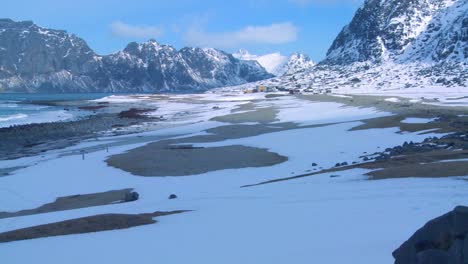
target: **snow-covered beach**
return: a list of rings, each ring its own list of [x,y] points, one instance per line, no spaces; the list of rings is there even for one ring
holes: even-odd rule
[[[62,149],[51,149],[38,155],[0,162],[0,169],[13,168],[0,179],[1,211],[14,212],[40,207],[61,197],[103,193],[115,190],[132,189],[140,195],[136,201],[123,202],[104,202],[71,210],[57,209],[46,212],[0,219],[0,240],[6,232],[15,237],[15,230],[99,215],[118,214],[137,215],[180,210],[192,210],[179,214],[154,217],[157,222],[116,230],[71,233],[34,239],[0,243],[0,258],[8,263],[27,263],[38,259],[48,263],[114,262],[167,263],[287,263],[344,263],[393,263],[392,252],[423,224],[465,202],[468,197],[466,150],[463,146],[463,138],[443,138],[465,129],[466,117],[462,108],[410,103],[406,101],[392,102],[379,97],[290,96],[282,94],[278,96],[231,94],[199,94],[193,95],[153,96],[149,95],[107,97],[92,103],[137,104],[142,108],[155,110],[143,114],[162,118],[153,126],[143,123],[134,125],[149,128],[127,134],[102,133],[98,138],[90,138]],[[425,178],[419,175],[425,164],[452,164],[460,175],[446,175],[441,169],[439,177]],[[412,165],[414,177],[387,177],[382,180],[370,180],[374,171],[386,171]],[[258,161],[247,152],[255,150],[286,157],[271,164]],[[233,146],[240,146],[221,159],[238,166],[211,166],[207,163]],[[429,138],[435,154],[413,151]],[[181,164],[178,159],[187,155],[200,155],[198,162]],[[389,167],[380,166],[379,157],[389,155]],[[183,172],[178,176],[172,176],[166,172],[172,168]],[[442,146],[445,140],[453,140],[453,147]],[[155,166],[160,160],[158,153],[164,156],[162,167]],[[403,147],[397,155],[392,154],[397,146]],[[117,164],[109,161],[116,157],[121,159]],[[176,194],[178,199],[167,199],[172,194]],[[83,225],[72,221],[77,229]],[[139,165],[146,173],[136,170]]]

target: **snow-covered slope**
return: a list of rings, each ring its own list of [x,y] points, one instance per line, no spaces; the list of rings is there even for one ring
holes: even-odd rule
[[[153,40],[141,44],[132,42],[123,50],[110,55],[102,56],[98,55],[88,47],[84,40],[65,31],[42,28],[29,21],[23,22],[15,22],[9,19],[0,19],[0,91],[21,92],[141,92],[181,91],[191,92],[229,85],[237,85],[269,78],[273,76],[264,70],[258,63],[251,61],[247,62],[235,58],[231,55],[222,51],[213,49],[187,48],[180,50],[168,45],[162,45]]]
[[[249,61],[256,61],[262,66],[270,73],[276,76],[280,76],[292,74],[299,72],[308,70],[312,68],[315,64],[307,55],[299,53],[295,53],[288,57],[283,55],[279,52],[263,55],[252,55],[247,51],[242,49],[232,55],[239,59]]]
[[[247,86],[262,84],[294,88],[298,86],[322,89],[332,89],[336,92],[362,93],[421,94],[427,91],[443,94],[450,91],[462,96],[467,96],[468,89],[468,0],[414,0],[410,1],[392,0],[366,0],[362,7],[358,9],[350,24],[344,27],[331,46],[325,59],[310,70],[253,84]]]

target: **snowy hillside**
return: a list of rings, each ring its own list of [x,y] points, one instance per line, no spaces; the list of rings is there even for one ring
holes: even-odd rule
[[[295,73],[308,70],[312,68],[315,64],[307,55],[299,53],[295,53],[288,57],[283,55],[279,52],[263,55],[252,55],[247,51],[242,49],[232,55],[239,59],[243,60],[252,61],[256,61],[262,66],[270,73],[276,76],[281,76]]]
[[[407,94],[417,95],[425,92],[450,93],[462,96],[468,94],[468,0],[420,0],[410,1],[388,0],[367,0],[357,12],[350,24],[344,27],[331,46],[325,59],[309,71],[296,73],[292,76],[286,76],[233,88],[240,89],[261,84],[295,88],[299,86],[303,88],[330,89],[340,93]]]

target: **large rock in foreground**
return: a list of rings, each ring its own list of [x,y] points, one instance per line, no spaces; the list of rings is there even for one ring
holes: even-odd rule
[[[463,264],[468,263],[468,207],[459,206],[452,211],[444,215],[430,221],[420,229],[408,240],[392,253],[395,259],[395,264]]]

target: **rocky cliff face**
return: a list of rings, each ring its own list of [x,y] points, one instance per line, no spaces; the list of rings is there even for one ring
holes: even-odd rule
[[[395,264],[461,264],[468,263],[468,207],[459,206],[452,211],[429,222],[420,229],[397,249],[393,253],[395,260]]]
[[[329,64],[349,64],[357,62],[384,62],[390,60],[395,60],[399,62],[404,62],[417,60],[426,62],[459,61],[465,60],[468,56],[467,44],[468,32],[467,2],[463,0],[367,0],[363,6],[358,10],[350,24],[345,27],[336,38],[329,50],[325,62]]]
[[[213,49],[185,48],[179,51],[169,45],[162,45],[153,40],[141,44],[131,43],[123,50],[113,54],[104,56],[97,55],[94,51],[89,48],[85,41],[64,31],[47,29],[38,26],[29,21],[23,22],[17,22],[7,19],[0,19],[0,91],[23,92],[156,92],[199,91],[221,86],[242,84],[247,82],[256,81],[272,77],[269,73],[256,62],[246,62],[236,59],[231,55],[221,51]]]

